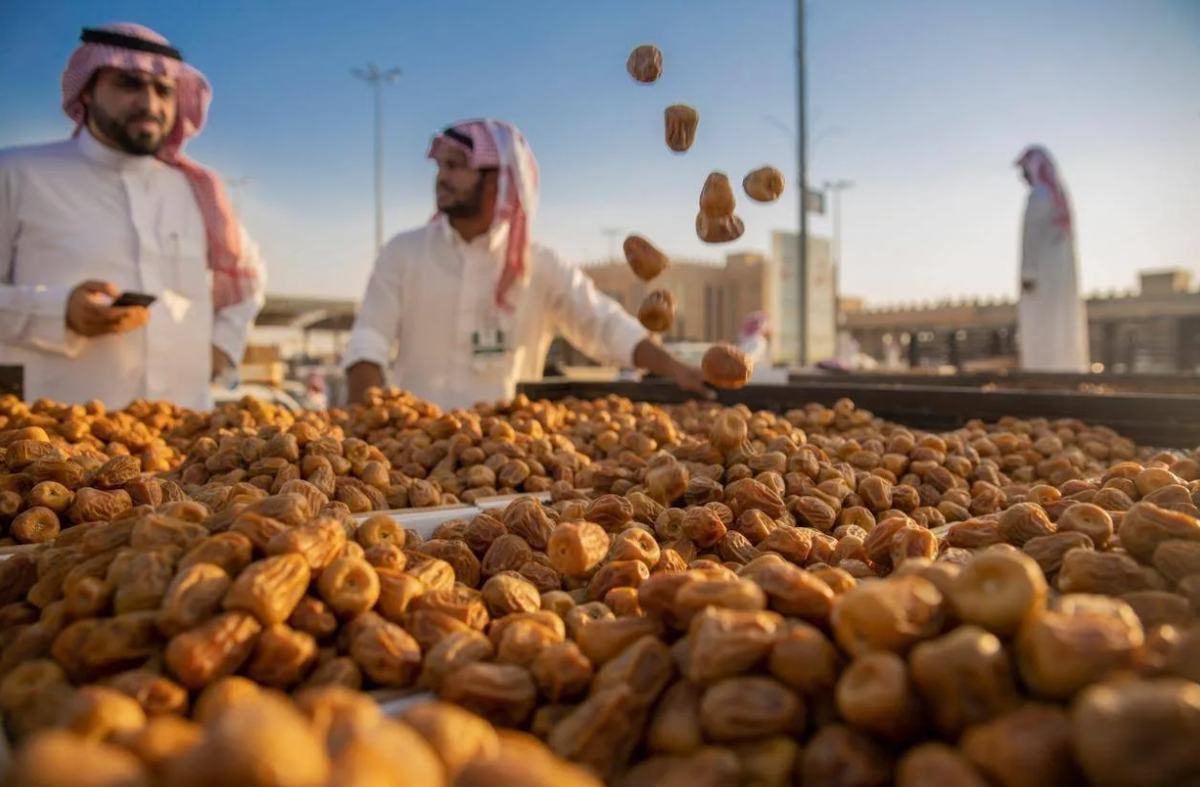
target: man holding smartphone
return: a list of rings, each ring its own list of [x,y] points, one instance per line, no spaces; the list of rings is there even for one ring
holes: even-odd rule
[[[84,30],[62,76],[62,108],[76,125],[72,138],[59,142],[0,151],[0,365],[22,366],[26,401],[44,397],[67,404],[97,399],[110,407],[122,407],[136,399],[165,400],[198,410],[211,407],[211,381],[237,369],[250,328],[264,301],[265,271],[256,246],[235,218],[217,175],[181,154],[184,144],[202,129],[211,95],[209,83],[161,36],[139,25],[119,24]]]

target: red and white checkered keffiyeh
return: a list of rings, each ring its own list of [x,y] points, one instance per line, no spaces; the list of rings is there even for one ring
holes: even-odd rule
[[[62,108],[75,125],[73,136],[78,136],[86,123],[86,110],[80,95],[98,69],[113,68],[169,76],[177,81],[177,118],[166,143],[157,155],[160,160],[179,169],[186,177],[196,198],[206,229],[208,263],[213,275],[213,305],[216,310],[244,301],[257,272],[243,264],[240,228],[222,184],[216,174],[183,155],[182,150],[187,141],[201,132],[212,95],[210,84],[201,72],[180,60],[158,54],[88,41],[80,45],[72,54],[62,75]],[[136,38],[156,44],[169,45],[167,39],[146,27],[129,23],[115,23],[97,29]]]
[[[1057,167],[1049,152],[1044,147],[1035,145],[1027,147],[1015,164],[1022,169],[1032,186],[1044,186],[1048,191],[1055,207],[1054,223],[1068,233],[1072,233],[1072,220],[1070,202],[1064,185],[1058,173]]]
[[[538,165],[530,147],[521,132],[509,123],[487,119],[460,122],[450,127],[454,132],[471,140],[470,146],[446,133],[434,138],[427,156],[434,159],[443,145],[449,145],[466,152],[471,169],[497,168],[499,172],[496,207],[493,225],[509,224],[509,237],[496,292],[496,305],[507,311],[512,308],[506,297],[512,287],[526,276],[530,233],[538,202]]]
[[[743,339],[752,337],[760,334],[766,336],[769,332],[769,323],[767,315],[761,311],[756,311],[746,316],[741,327],[741,336]]]

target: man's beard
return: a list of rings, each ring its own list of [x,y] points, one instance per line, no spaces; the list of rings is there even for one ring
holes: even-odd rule
[[[470,193],[445,206],[439,204],[438,209],[448,217],[461,219],[474,218],[480,215],[482,211],[482,199],[484,180],[480,177],[477,187]]]
[[[153,117],[145,113],[132,116],[122,120],[110,115],[93,102],[88,106],[88,116],[102,135],[123,151],[132,155],[141,156],[155,155],[164,145],[169,135],[161,130],[162,118],[157,118],[161,127],[158,132],[148,131],[132,134],[128,131],[131,124]]]

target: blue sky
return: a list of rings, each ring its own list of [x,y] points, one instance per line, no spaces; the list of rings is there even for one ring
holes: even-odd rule
[[[369,89],[349,74],[370,60],[404,69],[403,80],[386,94],[387,234],[427,221],[432,209],[432,169],[424,157],[430,135],[452,120],[486,114],[511,120],[524,130],[541,162],[544,189],[535,235],[573,259],[606,257],[605,226],[643,233],[676,257],[715,258],[726,251],[769,250],[770,230],[795,228],[795,190],[770,208],[741,202],[746,236],[728,247],[707,247],[694,237],[695,202],[706,173],[719,168],[735,178],[764,162],[795,172],[794,143],[776,121],[795,127],[794,4],[786,0],[611,0],[587,3],[558,0],[412,0],[147,2],[143,0],[62,0],[40,3],[0,2],[0,146],[55,139],[70,130],[59,109],[59,74],[82,26],[122,20],[144,23],[168,36],[216,86],[209,126],[188,152],[227,176],[254,179],[238,196],[245,221],[270,258],[273,292],[359,296],[373,255],[372,117]],[[1010,163],[1027,143],[1044,142],[1057,157],[1075,204],[1083,285],[1088,291],[1131,287],[1138,269],[1183,265],[1200,278],[1200,3],[1195,0],[808,0],[811,181],[848,177],[857,185],[844,196],[842,288],[876,303],[1015,292],[1019,222],[1025,191]],[[662,143],[661,108],[676,101],[694,104],[702,115],[697,143],[684,157],[671,154]],[[629,49],[649,41],[665,52],[665,74],[657,86],[637,86],[623,71]],[[828,233],[828,219],[816,218],[813,232]]]

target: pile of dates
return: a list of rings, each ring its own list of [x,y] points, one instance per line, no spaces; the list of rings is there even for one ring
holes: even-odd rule
[[[193,718],[163,712],[118,689],[89,685],[73,691],[59,727],[33,735],[20,749],[5,782],[13,787],[107,787],[239,785],[243,787],[374,787],[378,785],[421,785],[425,787],[493,787],[504,783],[533,787],[601,787],[595,777],[551,754],[543,744],[528,734],[495,727],[461,708],[441,703],[422,703],[390,719],[368,695],[335,687],[307,689],[289,698],[239,678],[227,678],[199,697]]]
[[[1200,453],[1145,451],[1108,430],[1072,421],[1005,421],[931,435],[884,422],[846,402],[776,414],[695,403],[667,409],[621,400],[534,402],[523,399],[445,414],[405,395],[380,392],[378,401],[318,425],[307,420],[201,435],[169,470],[135,472],[129,456],[115,456],[84,470],[60,529],[0,561],[0,713],[18,749],[18,771],[85,737],[90,755],[140,762],[152,783],[176,783],[183,762],[209,783],[356,784],[388,758],[339,724],[380,724],[368,691],[418,692],[435,721],[403,719],[439,756],[412,755],[404,768],[441,759],[441,784],[465,783],[451,761],[472,760],[476,735],[442,736],[451,713],[493,730],[480,778],[531,784],[706,785],[1183,785],[1200,781],[1200,758],[1191,742],[1200,726]],[[286,747],[243,731],[262,720],[213,725],[219,708],[237,711],[248,697],[261,714],[292,715],[282,730],[314,725],[312,780],[255,781],[240,770],[246,753],[219,758],[210,750],[244,738],[247,752]],[[471,473],[535,470],[549,502],[525,495],[503,508],[447,521],[423,535],[374,510],[467,498]],[[37,462],[71,462],[66,444],[48,438],[49,451],[7,474],[32,476]],[[4,444],[5,466],[28,459],[29,432]],[[81,498],[116,505],[73,517]],[[150,735],[147,721],[162,717],[168,731]]]

